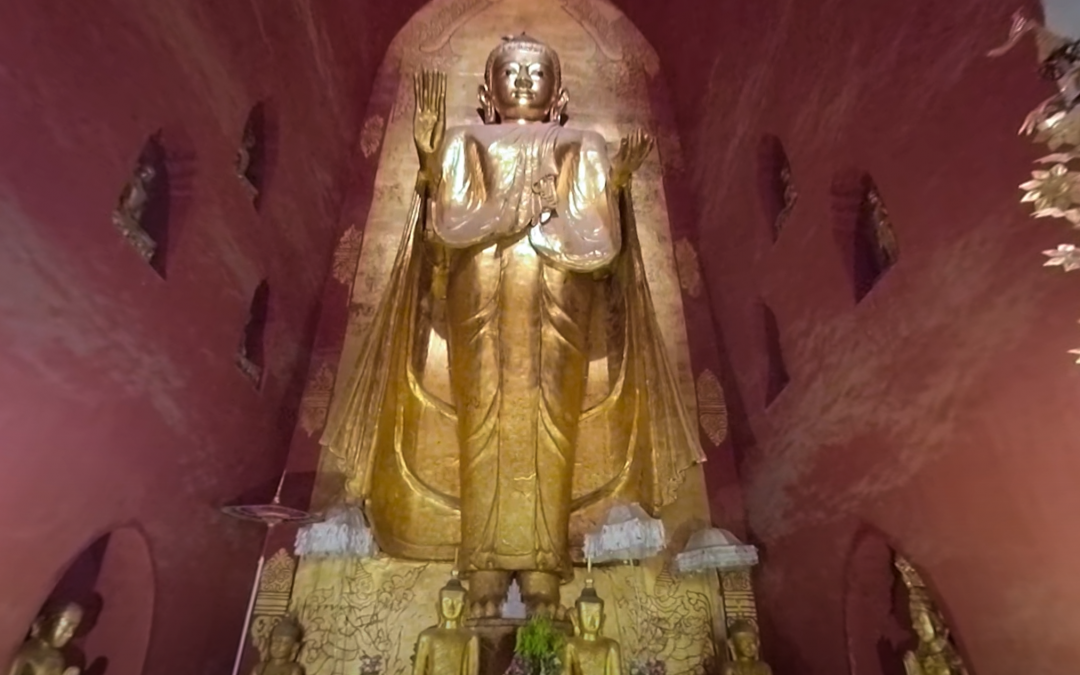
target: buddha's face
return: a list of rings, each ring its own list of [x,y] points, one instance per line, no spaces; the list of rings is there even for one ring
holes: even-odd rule
[[[559,92],[559,84],[556,80],[556,70],[549,56],[541,52],[512,49],[502,52],[495,60],[487,87],[491,101],[503,122],[541,122],[548,118]]]
[[[62,647],[69,643],[73,637],[81,620],[81,613],[70,609],[56,617],[51,627],[51,631],[49,635],[50,643],[54,646],[58,648]]]
[[[920,611],[915,614],[913,624],[914,629],[920,641],[926,643],[932,642],[936,637],[936,631],[928,612],[924,611]]]
[[[449,621],[454,621],[460,618],[463,614],[465,598],[465,593],[460,591],[450,590],[445,590],[440,593],[439,611],[443,619]]]
[[[296,640],[291,634],[278,634],[271,636],[269,647],[269,657],[276,660],[291,660],[296,646]]]
[[[602,624],[603,616],[603,607],[602,603],[596,602],[585,601],[577,603],[577,607],[579,622],[579,627],[583,635],[595,635],[599,633]]]
[[[732,636],[732,641],[734,650],[737,656],[747,659],[757,659],[760,647],[758,639],[756,635],[750,632],[740,632]]]

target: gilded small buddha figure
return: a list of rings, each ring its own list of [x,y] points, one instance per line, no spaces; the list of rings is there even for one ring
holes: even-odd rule
[[[908,675],[963,675],[966,670],[950,639],[948,630],[936,609],[920,589],[915,589],[911,594],[909,604],[912,626],[918,638],[918,644],[915,650],[907,652],[904,657],[905,669]]]
[[[567,675],[621,675],[621,651],[619,643],[615,640],[601,635],[604,617],[604,602],[597,594],[591,578],[586,578],[585,586],[577,600],[571,614],[575,635],[566,641],[564,650],[563,663]]]
[[[78,675],[81,670],[75,666],[66,666],[62,649],[70,642],[83,618],[83,610],[78,604],[70,603],[53,612],[44,612],[35,620],[29,637],[18,650],[9,671],[10,675]]]
[[[304,668],[295,662],[302,644],[302,628],[293,616],[285,616],[275,626],[270,635],[266,658],[255,666],[252,675],[304,675]]]
[[[749,621],[739,618],[728,627],[728,641],[731,660],[723,665],[722,675],[771,675],[772,671],[769,665],[760,659],[760,639],[756,627]]]
[[[475,633],[462,625],[466,595],[466,590],[461,583],[455,569],[449,582],[440,590],[437,608],[439,623],[420,632],[416,645],[413,675],[479,675],[479,638]]]

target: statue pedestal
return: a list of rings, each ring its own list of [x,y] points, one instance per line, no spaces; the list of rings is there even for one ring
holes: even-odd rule
[[[478,635],[480,642],[480,662],[479,669],[480,675],[503,675],[510,665],[514,652],[517,629],[527,622],[523,619],[511,619],[493,618],[466,621],[466,625]]]
[[[516,641],[516,631],[528,622],[524,619],[491,618],[466,621],[466,625],[478,635],[480,642],[480,675],[503,675],[509,667],[513,658]],[[554,627],[568,635],[572,635],[572,625],[566,621],[553,621]]]

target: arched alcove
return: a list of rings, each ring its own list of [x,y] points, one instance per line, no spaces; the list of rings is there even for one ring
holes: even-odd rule
[[[876,529],[865,527],[857,533],[847,560],[844,593],[844,616],[850,675],[905,675],[902,657],[908,634],[904,621],[906,611],[903,605],[903,597],[893,567],[894,551],[884,536]]]
[[[84,608],[85,615],[69,651],[73,662],[83,668],[86,675],[140,675],[145,660],[153,617],[154,593],[154,572],[149,548],[142,532],[134,526],[124,526],[97,538],[76,555],[67,567],[43,606],[47,610],[73,601]]]

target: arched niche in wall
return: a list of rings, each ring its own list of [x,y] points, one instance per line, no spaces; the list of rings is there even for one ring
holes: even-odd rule
[[[121,190],[111,216],[112,223],[120,235],[159,276],[165,278],[178,224],[186,210],[194,156],[192,145],[186,135],[176,130],[160,129],[146,139],[133,163],[130,175]]]
[[[876,183],[866,172],[850,169],[839,173],[833,178],[832,191],[836,240],[847,272],[851,282],[855,301],[860,302],[899,259],[899,246],[890,215]]]
[[[794,207],[798,196],[789,159],[779,138],[774,135],[765,135],[760,140],[758,150],[758,186],[766,221],[774,241],[778,238],[784,224]]]
[[[910,648],[902,586],[897,579],[893,565],[895,553],[883,535],[874,528],[864,527],[856,535],[846,565],[844,597],[844,619],[850,671],[851,675],[904,675],[903,654],[905,649]]]
[[[235,160],[235,170],[242,187],[256,209],[260,209],[264,202],[277,150],[276,143],[276,133],[277,127],[271,104],[267,101],[258,101],[249,111],[240,138]]]
[[[96,539],[78,553],[65,570],[43,606],[44,611],[73,602],[84,608],[84,618],[68,650],[72,663],[82,668],[85,675],[140,675],[146,656],[153,616],[154,594],[154,572],[149,548],[142,532],[132,525],[113,530]]]

